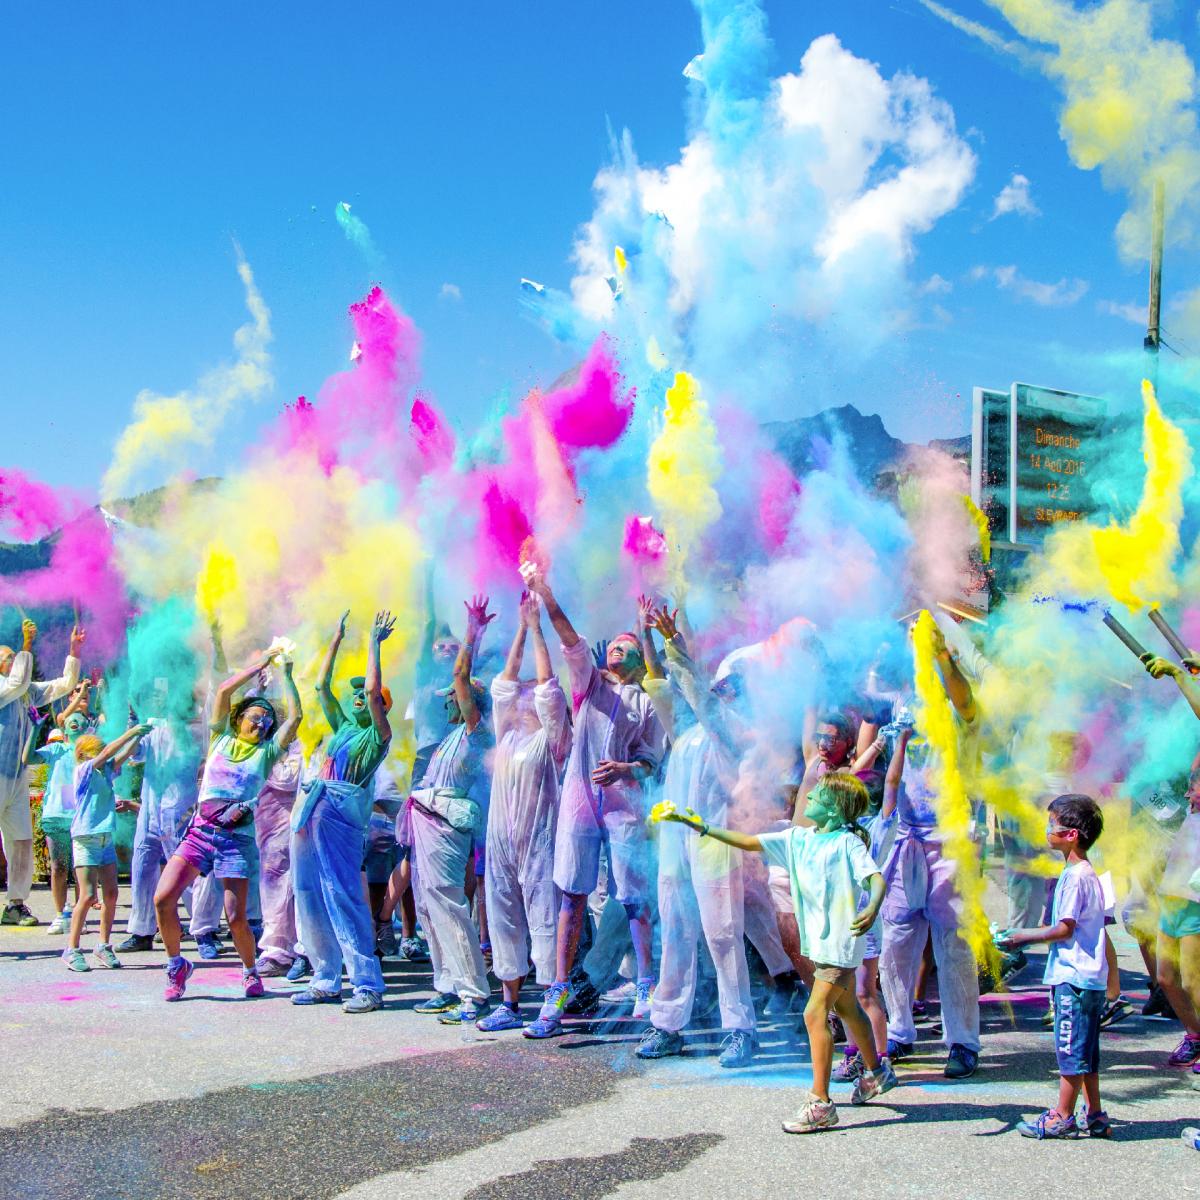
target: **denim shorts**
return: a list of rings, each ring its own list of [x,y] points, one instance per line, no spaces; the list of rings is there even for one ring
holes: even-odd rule
[[[72,841],[71,830],[72,816],[53,816],[42,818],[41,825],[47,844],[47,850],[52,862],[58,867],[69,868],[72,862]]]
[[[388,832],[389,836],[382,836],[377,834],[374,826],[370,826],[366,842],[362,868],[369,884],[379,885],[386,884],[400,860],[400,848],[396,842],[389,823]]]
[[[254,823],[248,821],[244,829],[225,829],[196,817],[173,854],[195,867],[202,876],[210,874],[219,879],[248,879],[253,876],[258,860]]]
[[[1164,935],[1177,940],[1184,937],[1200,934],[1200,903],[1184,898],[1160,895],[1159,900],[1160,908],[1159,929]]]
[[[117,864],[114,839],[111,834],[94,834],[72,837],[72,852],[75,866],[98,868]]]
[[[1075,1076],[1096,1073],[1099,1069],[1099,1051],[1100,1019],[1105,1005],[1106,995],[1104,990],[1081,989],[1065,983],[1054,985],[1053,991],[1055,1047],[1060,1075]]]

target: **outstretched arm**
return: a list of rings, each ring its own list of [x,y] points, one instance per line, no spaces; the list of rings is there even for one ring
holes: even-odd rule
[[[653,637],[656,613],[654,602],[643,594],[638,601],[638,621],[637,630],[641,645],[643,660],[646,666],[646,678],[651,679],[661,679],[665,676]]]
[[[79,658],[86,635],[84,629],[76,624],[71,630],[68,654],[65,662],[63,674],[56,680],[41,682],[32,682],[29,687],[28,696],[30,704],[40,708],[67,695],[75,686],[79,678],[81,666]]]
[[[134,747],[137,740],[149,733],[151,726],[143,724],[138,724],[131,727],[118,737],[104,747],[92,760],[93,767],[99,767],[119,757],[127,757]]]
[[[319,702],[329,725],[335,732],[346,722],[346,718],[332,691],[332,680],[337,654],[345,634],[349,609],[342,616],[329,644],[319,672],[316,688]]]
[[[471,602],[464,602],[468,618],[466,638],[461,647],[454,666],[453,689],[460,713],[469,733],[473,733],[482,718],[471,687],[471,673],[473,662],[485,629],[496,615],[487,613],[488,598],[476,595]]]
[[[1195,715],[1200,719],[1200,691],[1184,669],[1164,658],[1156,656],[1150,656],[1143,662],[1151,676],[1157,679],[1168,675],[1172,677]]]
[[[215,731],[224,731],[229,719],[232,698],[236,691],[269,665],[270,659],[265,656],[259,656],[251,664],[227,679],[217,688],[214,696],[212,712],[210,716],[210,728]]]
[[[528,593],[523,593],[519,604],[519,619],[515,635],[499,678],[509,682],[518,682],[520,675],[520,671],[523,663],[525,647],[528,631],[525,617],[526,605],[531,602],[536,606],[537,600],[531,598]]]
[[[389,611],[383,610],[376,615],[369,646],[365,690],[374,728],[383,742],[389,742],[392,735],[383,694],[380,658],[380,646],[392,633],[395,622]]]
[[[750,852],[762,851],[762,842],[755,836],[708,825],[696,814],[690,810],[683,812],[676,810],[663,814],[661,819],[673,821],[684,824],[704,835],[739,849]]]
[[[522,568],[522,573],[529,591],[538,596],[545,608],[552,625],[563,646],[569,649],[573,647],[581,640],[579,635],[559,605],[543,573],[532,563],[527,563]]]
[[[293,675],[293,664],[291,658],[285,657],[283,661],[284,684],[287,700],[287,714],[280,728],[275,735],[275,741],[281,750],[285,750],[296,738],[302,719],[302,702]]]

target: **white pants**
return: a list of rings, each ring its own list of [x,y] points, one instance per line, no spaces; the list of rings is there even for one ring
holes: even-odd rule
[[[412,884],[418,917],[426,934],[431,959],[434,987],[438,992],[457,994],[461,1000],[480,1002],[487,1000],[489,988],[478,936],[464,892],[465,869],[474,844],[471,835],[458,832],[443,820],[425,812],[413,804],[411,809],[412,863]]]
[[[8,879],[7,895],[9,903],[22,903],[28,898],[33,881],[32,818],[30,807],[28,775],[23,771],[16,779],[0,776],[0,837],[7,862]]]
[[[765,872],[751,872],[743,869],[743,911],[745,935],[762,959],[770,975],[777,976],[795,969],[783,945],[779,930],[776,908],[768,891]]]
[[[154,896],[163,866],[174,852],[180,839],[173,835],[152,832],[139,827],[135,837],[131,862],[131,909],[126,931],[131,935],[150,936],[157,932],[157,922],[154,904]],[[217,929],[219,922],[223,898],[222,888],[210,886],[213,881],[199,878],[183,892],[182,899],[191,918],[192,932]]]
[[[670,1032],[681,1032],[691,1020],[698,974],[697,947],[701,930],[715,965],[722,1029],[752,1031],[755,1023],[744,944],[742,873],[736,851],[715,840],[703,839],[681,826],[664,824],[660,839],[659,908],[662,927],[662,952],[658,984],[652,1000],[651,1019],[654,1027]]]

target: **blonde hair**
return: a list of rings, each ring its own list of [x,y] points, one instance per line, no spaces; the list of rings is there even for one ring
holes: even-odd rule
[[[865,831],[858,825],[858,821],[868,810],[870,802],[870,793],[865,783],[855,775],[847,772],[832,772],[823,776],[817,786],[826,792],[842,817],[845,827],[869,847],[869,838]]]
[[[84,734],[79,737],[75,744],[75,756],[76,762],[84,762],[97,756],[104,748],[105,742],[95,734]]]

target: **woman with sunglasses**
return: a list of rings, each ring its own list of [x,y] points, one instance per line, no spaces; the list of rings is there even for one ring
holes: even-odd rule
[[[281,725],[271,701],[259,696],[246,697],[233,707],[233,695],[269,666],[270,657],[264,655],[220,685],[215,694],[210,723],[211,740],[203,774],[196,812],[184,837],[164,868],[154,899],[158,925],[168,957],[165,999],[174,1002],[182,998],[194,966],[180,954],[181,928],[178,915],[178,899],[197,876],[212,874],[223,886],[226,917],[243,969],[243,992],[248,998],[263,995],[264,988],[255,967],[255,942],[246,917],[249,883],[258,860],[253,811],[257,798],[276,762],[295,738],[302,716],[301,700],[292,676],[292,661],[284,659],[284,682],[289,712]]]

